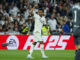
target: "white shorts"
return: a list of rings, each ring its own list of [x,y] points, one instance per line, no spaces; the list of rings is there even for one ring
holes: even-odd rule
[[[41,33],[37,32],[34,32],[34,40],[32,41],[37,42],[42,41]]]

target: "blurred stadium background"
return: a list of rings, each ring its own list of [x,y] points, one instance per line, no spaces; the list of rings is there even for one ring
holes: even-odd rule
[[[33,18],[29,13],[30,9],[36,4],[37,4],[39,5],[35,8],[34,12],[35,10],[37,13],[38,9],[38,8],[42,8],[44,10],[44,14],[46,17],[46,21],[49,27],[48,30],[47,30],[44,25],[42,28],[42,35],[72,35],[72,30],[73,24],[72,17],[68,18],[67,15],[68,10],[72,7],[75,2],[75,0],[0,0],[0,35],[10,35],[8,34],[13,35],[33,35],[34,26],[34,22]],[[15,51],[11,50],[0,50],[0,60],[27,60],[26,57],[28,53],[28,51],[27,51],[23,50],[25,51],[19,50],[20,51],[13,50]],[[76,53],[72,50],[67,50],[69,51],[63,50],[58,51],[54,50],[56,51],[46,51],[46,54],[51,58],[45,60],[73,60],[74,58],[74,54]],[[43,60],[39,57],[41,56],[40,52],[39,54],[38,51],[35,51],[33,54],[33,56],[36,58],[32,60]],[[2,40],[1,38],[0,41]]]
[[[48,24],[50,28],[49,32],[51,33],[46,33],[46,34],[43,32],[46,32],[46,28],[44,26],[42,30],[43,34],[44,35],[54,34],[57,33],[64,34],[68,34],[72,33],[72,17],[68,18],[67,15],[67,13],[70,7],[71,8],[73,5],[75,0],[0,0],[0,34],[29,34],[27,35],[31,34],[29,35],[33,34],[34,24],[33,18],[32,17],[29,13],[30,9],[36,4],[38,4],[38,5],[35,10],[36,11],[38,11],[38,8],[42,8],[44,10],[44,14],[46,17],[47,24]]]

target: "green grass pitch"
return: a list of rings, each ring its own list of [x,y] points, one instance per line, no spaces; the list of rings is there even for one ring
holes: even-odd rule
[[[41,56],[41,52],[39,51],[34,50],[36,51],[34,51],[32,57],[33,55],[34,59],[28,59],[26,58],[29,51],[25,50],[0,50],[0,60],[74,60],[75,52],[76,51],[70,50],[55,50],[51,51],[53,50],[45,51],[46,55],[50,58],[46,59],[42,59]]]

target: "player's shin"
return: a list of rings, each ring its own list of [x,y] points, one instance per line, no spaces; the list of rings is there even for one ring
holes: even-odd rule
[[[41,50],[42,56],[45,56],[44,49],[43,50],[44,46],[43,44],[40,44],[40,48]]]
[[[76,49],[75,54],[77,53],[78,49],[78,45],[76,45]]]
[[[78,49],[80,49],[80,43],[78,46]]]
[[[34,45],[32,43],[29,53],[30,57],[31,56],[33,52],[34,48]]]

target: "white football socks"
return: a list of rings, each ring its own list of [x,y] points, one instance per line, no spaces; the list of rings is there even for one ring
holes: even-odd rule
[[[30,57],[31,56],[33,52],[34,48],[34,45],[32,43],[29,53]]]
[[[44,49],[43,50],[44,46],[43,44],[40,44],[40,48],[42,56],[45,56]],[[31,56],[33,52],[34,48],[35,45],[32,44],[28,55]]]
[[[42,56],[45,56],[44,49],[43,50],[44,46],[43,44],[40,44],[40,48],[41,50]]]

